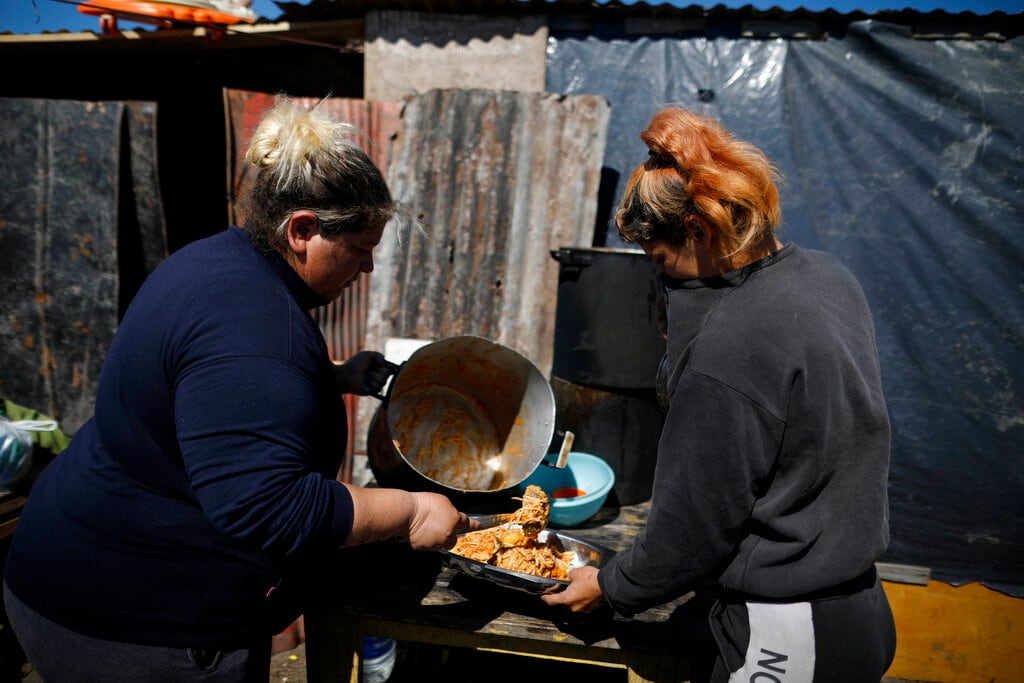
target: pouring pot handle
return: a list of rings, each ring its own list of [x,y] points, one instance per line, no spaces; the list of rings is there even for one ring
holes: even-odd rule
[[[390,375],[390,380],[388,384],[386,393],[377,393],[371,394],[369,395],[381,401],[386,405],[389,401],[396,377],[405,363],[397,364],[385,360],[385,364]]]

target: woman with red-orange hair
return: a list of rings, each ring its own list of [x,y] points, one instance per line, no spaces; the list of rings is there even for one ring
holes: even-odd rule
[[[602,568],[577,568],[566,590],[542,596],[545,602],[583,613],[606,603],[626,617],[712,584],[717,594],[709,621],[716,648],[706,676],[713,681],[879,681],[896,653],[892,613],[873,565],[889,544],[887,490],[890,432],[871,313],[862,290],[852,274],[829,254],[779,242],[780,211],[776,169],[757,147],[736,138],[714,120],[674,106],[658,111],[641,135],[650,157],[632,173],[615,219],[622,239],[638,244],[659,267],[665,287],[668,339],[664,394],[669,403],[660,442],[650,516],[636,542]]]

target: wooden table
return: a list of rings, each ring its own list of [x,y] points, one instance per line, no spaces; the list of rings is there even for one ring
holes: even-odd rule
[[[619,618],[607,607],[587,615],[574,615],[567,610],[544,605],[538,597],[465,576],[443,565],[440,554],[415,552],[400,542],[340,550],[331,574],[338,577],[323,600],[304,616],[308,680],[312,683],[359,682],[363,636],[374,635],[407,641],[613,666],[628,670],[628,681],[670,683],[689,681],[693,655],[714,651],[706,626],[707,601],[691,594],[665,606],[649,610],[631,619]],[[619,508],[605,508],[583,525],[564,532],[618,550],[624,549],[645,523],[649,503]]]

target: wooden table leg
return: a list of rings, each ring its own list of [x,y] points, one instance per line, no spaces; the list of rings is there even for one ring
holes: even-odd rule
[[[338,683],[342,682],[359,683],[361,672],[363,630],[356,621],[329,618],[315,611],[304,616],[306,628],[305,644],[307,664],[307,675],[309,683]]]
[[[691,678],[690,664],[686,657],[676,657],[666,654],[658,654],[634,652],[627,655],[627,683],[688,683]]]

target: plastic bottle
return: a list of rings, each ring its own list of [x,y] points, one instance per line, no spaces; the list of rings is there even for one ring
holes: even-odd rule
[[[363,668],[362,683],[385,683],[392,674],[396,658],[397,643],[394,639],[366,636],[364,640],[363,653]]]

